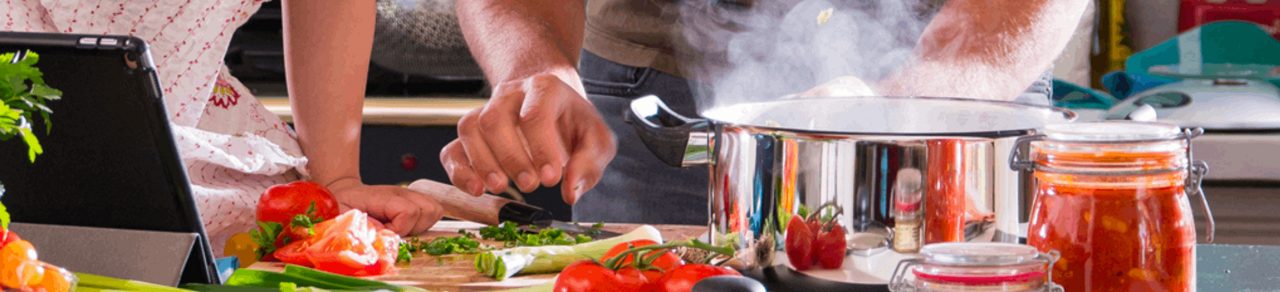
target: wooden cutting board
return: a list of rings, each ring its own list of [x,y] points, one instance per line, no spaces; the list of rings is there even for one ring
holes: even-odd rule
[[[474,255],[451,255],[435,257],[423,254],[415,254],[412,263],[398,265],[397,274],[387,275],[370,278],[400,285],[421,287],[434,291],[488,291],[519,288],[546,284],[553,280],[556,275],[550,274],[517,276],[500,282],[475,271],[473,264]],[[443,236],[456,236],[458,230],[476,231],[484,225],[459,221],[442,221],[426,234],[419,236],[424,241]],[[704,226],[670,225],[655,225],[662,235],[664,240],[676,240],[692,238],[703,235],[708,229]],[[639,225],[632,224],[606,224],[603,229],[619,233],[626,233]],[[260,262],[248,267],[252,269],[279,271],[283,269],[283,263],[264,263]],[[487,242],[492,245],[501,246],[501,243]]]

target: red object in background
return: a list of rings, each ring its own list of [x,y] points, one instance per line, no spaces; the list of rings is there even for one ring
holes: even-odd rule
[[[926,151],[929,158],[929,162],[926,168],[925,207],[925,243],[956,242],[964,241],[965,213],[967,200],[965,196],[966,188],[965,183],[966,179],[965,142],[961,140],[937,140],[928,142]]]
[[[406,153],[401,156],[401,166],[404,170],[409,171],[414,171],[418,164],[418,159],[415,154],[410,153]]]
[[[1178,30],[1181,32],[1211,22],[1223,20],[1240,20],[1252,22],[1262,25],[1266,31],[1280,40],[1280,0],[1181,0]]]

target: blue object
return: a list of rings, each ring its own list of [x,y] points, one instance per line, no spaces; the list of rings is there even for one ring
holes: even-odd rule
[[[1053,105],[1057,107],[1072,109],[1100,109],[1104,110],[1108,109],[1120,101],[1106,93],[1055,78],[1052,83]]]
[[[1123,71],[1114,71],[1104,75],[1101,80],[1103,86],[1113,95],[1117,98],[1122,100],[1137,93],[1160,86],[1178,81],[1171,78],[1156,76],[1148,74],[1136,74]]]
[[[224,281],[229,278],[232,273],[240,266],[238,258],[234,256],[219,258],[215,260],[215,264],[220,281]]]
[[[1134,54],[1127,59],[1124,70],[1109,73],[1103,77],[1103,86],[1117,98],[1122,99],[1154,87],[1182,80],[1178,77],[1162,76],[1151,73],[1151,68],[1157,66],[1174,66],[1186,68],[1197,68],[1205,64],[1242,64],[1280,66],[1280,42],[1253,23],[1240,21],[1220,21],[1207,24],[1184,32],[1175,37],[1150,48]],[[1280,78],[1271,78],[1266,80],[1280,87]]]

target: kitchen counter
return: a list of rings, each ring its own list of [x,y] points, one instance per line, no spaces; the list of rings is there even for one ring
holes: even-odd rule
[[[487,99],[475,98],[436,97],[428,98],[407,98],[367,97],[364,101],[363,123],[367,125],[429,126],[454,126],[461,117],[473,109],[483,107]],[[287,122],[292,122],[292,112],[287,98],[281,97],[263,97],[259,99],[266,108]]]
[[[1280,269],[1276,268],[1280,260],[1280,246],[1229,245],[1201,244],[1197,246],[1197,290],[1202,291],[1272,291],[1280,288]],[[771,291],[888,291],[886,286],[859,285],[830,282],[807,276],[784,267],[776,266],[768,268],[746,271],[744,275],[760,280]]]

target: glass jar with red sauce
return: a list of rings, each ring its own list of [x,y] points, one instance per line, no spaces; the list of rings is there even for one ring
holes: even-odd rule
[[[1194,291],[1196,284],[1195,257],[1196,233],[1189,196],[1199,197],[1208,218],[1208,241],[1212,240],[1213,220],[1199,186],[1207,166],[1203,161],[1192,161],[1190,140],[1204,132],[1200,129],[1184,130],[1168,123],[1108,122],[1049,125],[1041,135],[1025,138],[1018,143],[1029,143],[1029,159],[1016,151],[1010,162],[1015,169],[1034,170],[1036,197],[1032,210],[1027,243],[1043,251],[1056,251],[1062,256],[1053,266],[1054,279],[1067,291]]]
[[[1044,253],[1031,246],[1008,243],[953,242],[929,244],[921,248],[918,258],[907,259],[900,262],[890,280],[889,289],[896,292],[968,291],[1039,292],[1062,291],[1054,282],[1050,269],[1058,255],[1053,252]]]

